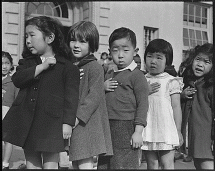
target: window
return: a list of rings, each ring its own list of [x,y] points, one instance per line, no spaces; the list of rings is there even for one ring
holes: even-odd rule
[[[208,5],[205,5],[201,3],[189,3],[185,2],[184,4],[183,19],[183,41],[184,49],[189,49],[194,47],[197,45],[201,45],[209,41],[208,38],[210,23],[208,22],[209,14],[209,9]]]
[[[27,3],[26,4],[26,14],[28,15],[33,14],[37,14],[49,16],[64,18],[69,18],[67,5],[66,2],[29,2]]]
[[[158,38],[158,28],[155,28],[144,26],[144,36],[145,34],[144,39],[145,37],[144,43],[145,41],[144,45],[144,48],[146,48],[150,41],[154,39]]]

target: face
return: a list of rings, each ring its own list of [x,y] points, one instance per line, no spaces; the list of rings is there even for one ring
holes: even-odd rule
[[[141,61],[140,57],[134,57],[134,60],[137,65],[137,68],[140,69],[141,67]]]
[[[4,76],[8,74],[9,74],[10,70],[11,72],[12,65],[10,61],[7,57],[3,57],[2,60],[2,76]]]
[[[103,60],[107,59],[108,56],[105,54],[103,54],[102,57]]]
[[[44,55],[45,56],[48,52],[49,48],[50,48],[48,44],[48,37],[44,37],[41,31],[38,30],[36,26],[30,25],[29,24],[26,28],[26,45],[29,50],[30,50],[32,54]]]
[[[197,77],[202,77],[206,74],[209,73],[212,68],[212,62],[207,55],[201,53],[197,55],[194,59],[192,67],[194,74]]]
[[[152,53],[148,52],[146,56],[146,70],[152,75],[156,75],[164,72],[164,70],[166,66],[166,58],[164,54],[162,53],[156,53],[158,52]]]
[[[133,59],[133,55],[134,57],[136,54],[136,50],[133,46],[131,42],[131,41],[126,38],[122,38],[122,39],[115,40],[112,44],[111,49],[109,49],[109,50],[114,62],[118,67],[118,69],[122,69],[128,66],[129,66]]]
[[[90,49],[89,44],[86,40],[78,40],[74,38],[71,38],[70,42],[70,46],[72,53],[75,56],[73,57],[79,58],[84,57],[90,54],[90,50],[88,49]]]

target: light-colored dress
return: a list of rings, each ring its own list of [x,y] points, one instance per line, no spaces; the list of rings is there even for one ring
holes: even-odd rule
[[[171,104],[171,95],[176,93],[180,93],[182,92],[183,84],[183,79],[180,77],[174,77],[165,72],[155,76],[149,75],[151,74],[146,74],[146,79],[151,83],[157,82],[161,84],[159,91],[152,94],[148,96],[149,102],[149,107],[147,117],[147,126],[144,128],[143,133],[143,146],[140,148],[143,150],[170,150],[174,149],[174,147],[179,145],[179,139],[174,119],[173,110]]]

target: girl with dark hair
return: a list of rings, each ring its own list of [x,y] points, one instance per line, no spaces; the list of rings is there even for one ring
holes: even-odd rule
[[[18,90],[14,85],[11,79],[11,72],[14,68],[13,63],[13,59],[9,53],[4,51],[2,51],[2,119],[4,118],[12,104],[16,97],[18,93]],[[9,161],[12,154],[13,146],[11,143],[7,142],[4,143],[4,148],[2,165],[2,169],[9,169]]]
[[[213,155],[214,131],[214,117],[213,90],[213,44],[207,43],[201,46],[198,45],[190,51],[189,56],[189,62],[185,69],[183,73],[185,87],[181,95],[182,109],[183,114],[182,127],[182,131],[183,135],[186,135],[186,126],[188,123],[188,154],[193,157],[196,169],[213,169],[214,164],[213,161]]]
[[[183,140],[181,132],[181,121],[182,117],[180,101],[180,95],[183,87],[182,78],[175,77],[165,72],[165,68],[171,66],[173,59],[173,51],[172,47],[170,43],[162,39],[153,39],[149,44],[146,49],[144,56],[145,61],[146,65],[146,70],[149,72],[145,75],[148,82],[150,83],[149,108],[147,115],[147,125],[143,132],[143,145],[141,148],[144,152],[146,158],[147,164],[147,169],[158,169],[160,160],[162,169],[174,169],[174,155],[175,149],[183,144]],[[159,82],[159,86],[153,88],[151,85]]]
[[[2,122],[2,126],[3,140],[23,148],[26,159],[27,169],[58,169],[59,152],[64,152],[64,139],[70,139],[72,132],[72,128],[75,124],[79,92],[78,94],[80,77],[78,68],[71,63],[68,59],[67,47],[64,41],[63,35],[60,28],[59,22],[49,17],[44,16],[40,16],[29,19],[26,23],[25,38],[26,36],[26,45],[23,54],[24,59],[20,59],[16,72],[12,75],[12,80],[15,86],[20,88],[18,95]]]
[[[112,147],[108,117],[105,99],[104,84],[104,72],[102,66],[95,60],[97,60],[93,53],[97,51],[99,46],[99,35],[98,31],[96,27],[92,22],[86,21],[81,21],[71,26],[68,35],[67,42],[71,49],[71,54],[74,60],[74,62],[84,74],[80,82],[80,86],[79,93],[80,93],[78,110],[77,111],[76,122],[71,139],[70,152],[70,161],[72,161],[73,167],[75,169],[93,169],[93,157],[102,155],[109,156],[113,154]]]

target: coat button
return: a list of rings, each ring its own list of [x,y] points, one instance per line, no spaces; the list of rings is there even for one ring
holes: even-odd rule
[[[36,87],[32,88],[36,91],[38,88]]]
[[[31,102],[34,102],[36,100],[34,99],[30,99]]]

